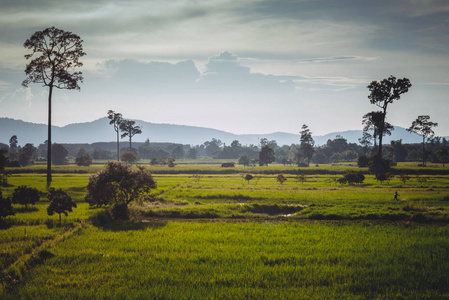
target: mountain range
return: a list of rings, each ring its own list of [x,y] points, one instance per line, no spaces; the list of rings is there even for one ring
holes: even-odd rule
[[[196,145],[200,145],[214,138],[218,139],[229,145],[232,141],[237,140],[243,145],[258,145],[260,139],[265,138],[269,140],[276,140],[279,145],[284,145],[299,144],[300,135],[282,132],[278,132],[266,134],[244,134],[240,135],[214,129],[192,126],[165,124],[157,124],[139,120],[135,120],[137,125],[141,126],[142,130],[142,134],[133,137],[133,141],[138,142],[144,142],[147,138],[152,142],[165,142]],[[106,117],[90,122],[70,124],[62,127],[56,126],[52,126],[52,141],[58,143],[84,143],[107,142],[116,141],[116,133],[111,125],[109,125],[109,119]],[[47,138],[47,125],[43,124],[37,124],[9,118],[0,118],[0,143],[8,144],[11,136],[16,135],[20,146],[28,143],[32,143],[36,146],[44,142]],[[338,135],[342,136],[347,139],[348,143],[358,143],[358,139],[362,136],[362,130],[350,130],[341,132],[334,132],[320,136],[313,136],[316,145],[325,145],[328,139],[333,139]],[[422,143],[422,137],[416,134],[407,132],[404,128],[396,126],[391,136],[384,137],[384,143],[386,144],[393,140],[398,140],[402,139],[403,143]],[[128,141],[125,137],[121,142]]]

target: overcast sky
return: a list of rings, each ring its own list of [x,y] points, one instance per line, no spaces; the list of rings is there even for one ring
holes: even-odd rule
[[[53,124],[58,125],[89,121],[104,117],[109,109],[122,113],[125,118],[145,120],[149,122],[189,125],[213,128],[239,134],[244,133],[299,132],[303,123],[307,124],[315,136],[331,132],[362,128],[362,115],[377,108],[369,103],[367,85],[373,80],[380,80],[391,75],[409,78],[413,86],[403,97],[388,108],[389,123],[408,128],[418,115],[430,115],[432,121],[440,123],[436,135],[449,135],[449,2],[445,0],[390,0],[370,1],[348,0],[288,0],[270,1],[248,0],[180,0],[167,1],[129,0],[124,1],[0,0],[0,116],[38,123],[47,123],[47,89],[37,84],[23,89],[26,50],[22,45],[34,32],[53,26],[78,34],[84,41],[83,73],[85,78],[80,91],[57,91],[54,95]]]

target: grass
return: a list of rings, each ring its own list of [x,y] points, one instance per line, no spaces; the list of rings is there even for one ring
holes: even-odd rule
[[[154,167],[158,188],[152,192],[154,196],[151,200],[135,203],[130,207],[135,221],[116,224],[101,224],[100,228],[88,224],[102,209],[91,209],[82,201],[90,173],[99,170],[99,166],[87,167],[83,172],[69,173],[75,166],[62,166],[54,173],[52,186],[67,191],[77,203],[77,207],[58,226],[58,216],[46,216],[46,178],[44,173],[14,173],[8,179],[11,186],[3,190],[3,195],[8,197],[19,184],[35,187],[41,192],[41,201],[31,209],[15,205],[16,215],[7,217],[0,223],[0,264],[2,271],[0,293],[1,299],[42,298],[48,299],[75,298],[133,299],[138,298],[166,299],[245,298],[259,299],[336,298],[366,299],[379,298],[449,298],[448,282],[449,260],[449,174],[414,175],[418,171],[411,166],[398,166],[404,170],[410,169],[410,180],[403,183],[397,175],[389,182],[380,183],[370,174],[361,185],[341,185],[332,180],[339,178],[348,165],[312,167],[323,171],[306,173],[305,183],[295,181],[298,168],[278,166],[248,168],[238,167],[228,175],[219,166],[205,162],[200,165],[177,165],[180,174],[167,174],[162,167]],[[278,171],[282,171],[288,180],[282,186],[275,179]],[[242,176],[247,172],[257,176],[248,183]],[[400,200],[392,200],[397,190]]]
[[[448,236],[449,230],[447,226],[414,225],[406,227],[399,224],[352,224],[307,222],[303,223],[231,223],[157,222],[124,227],[114,227],[103,229],[90,226],[77,235],[51,249],[51,255],[25,277],[26,284],[19,284],[5,294],[4,299],[30,298],[39,299],[95,298],[104,299],[232,299],[350,298],[355,299],[394,298],[449,298],[449,281],[446,275],[449,270]]]

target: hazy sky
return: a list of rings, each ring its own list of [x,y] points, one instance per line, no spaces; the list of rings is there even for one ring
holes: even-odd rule
[[[298,133],[305,122],[315,135],[351,129],[361,129],[362,115],[377,108],[369,103],[367,85],[373,80],[380,80],[391,75],[409,78],[412,84],[410,91],[388,108],[388,122],[407,128],[418,115],[428,114],[440,126],[434,130],[439,135],[449,135],[449,2],[445,0],[395,0],[391,1],[327,0],[268,1],[250,0],[177,0],[169,1],[128,0],[124,1],[0,0],[0,116],[46,124],[47,114],[47,89],[35,84],[27,89],[21,87],[26,63],[23,42],[36,31],[53,26],[78,34],[84,41],[83,73],[85,78],[80,91],[58,91],[54,94],[53,125],[90,121],[104,117],[109,109],[122,113],[125,118],[140,119],[151,122],[190,125],[214,128],[235,133],[267,133],[279,131]]]

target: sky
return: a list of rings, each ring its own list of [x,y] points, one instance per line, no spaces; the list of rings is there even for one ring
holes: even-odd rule
[[[29,52],[22,44],[35,32],[53,26],[77,34],[81,37],[86,55],[81,60],[84,79],[80,90],[57,90],[53,96],[53,124],[58,126],[95,120],[106,116],[109,109],[122,113],[124,118],[151,122],[209,127],[238,134],[283,132],[298,133],[306,123],[314,135],[323,135],[331,132],[362,129],[362,115],[378,108],[369,102],[367,85],[374,80],[381,80],[390,76],[410,79],[412,86],[408,92],[388,107],[387,119],[390,123],[407,128],[420,115],[430,115],[432,121],[440,125],[434,129],[436,135],[449,136],[449,2],[445,0],[386,0],[370,1],[348,0],[178,0],[75,1],[54,0],[0,0],[0,116],[38,123],[47,124],[48,88],[32,83],[27,89],[21,86],[27,61],[23,56]]]

